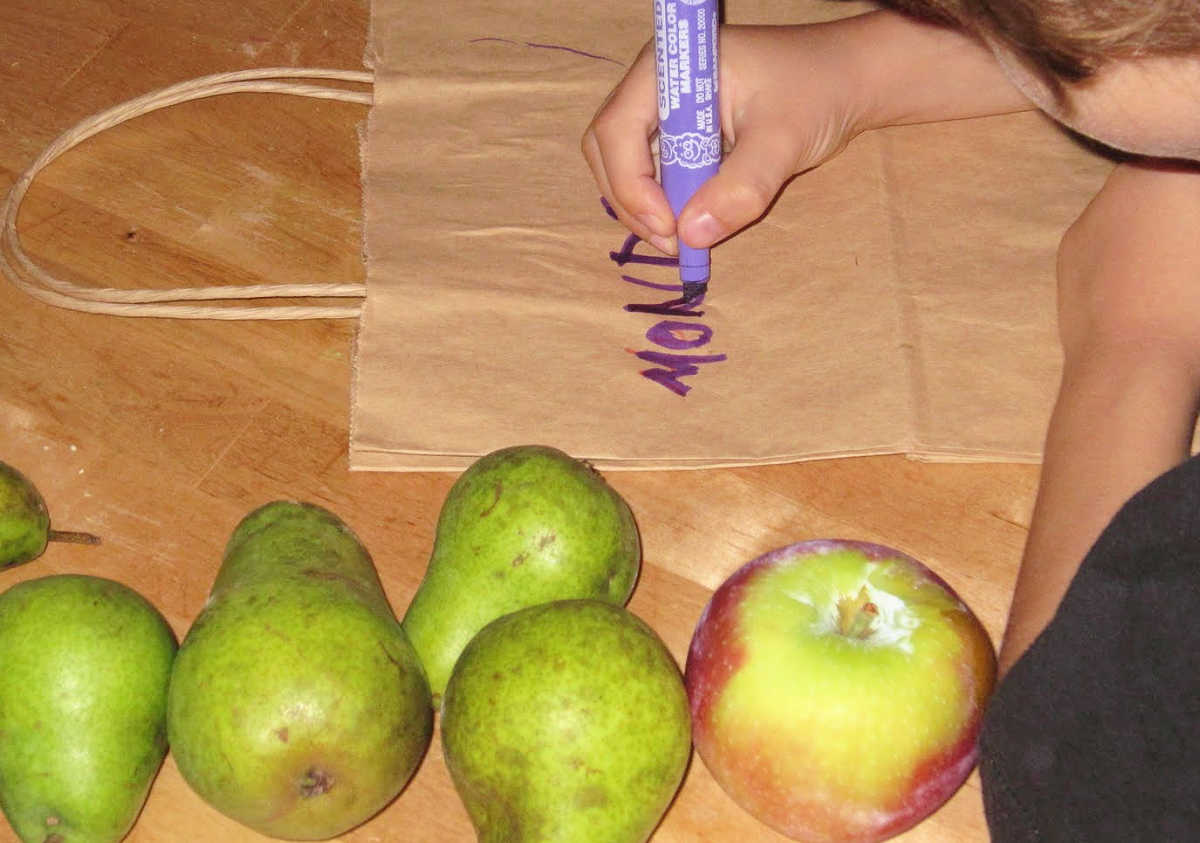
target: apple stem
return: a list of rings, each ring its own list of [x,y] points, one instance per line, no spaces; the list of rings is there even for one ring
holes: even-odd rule
[[[838,604],[838,628],[840,633],[847,637],[858,639],[864,639],[870,636],[875,618],[878,616],[878,608],[870,599],[869,593],[864,585],[856,596],[843,598]]]

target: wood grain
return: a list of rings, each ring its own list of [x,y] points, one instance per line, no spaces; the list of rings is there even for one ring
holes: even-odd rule
[[[45,306],[0,282],[0,458],[25,470],[45,494],[56,527],[100,534],[100,547],[58,545],[33,564],[0,574],[0,588],[55,572],[85,572],[125,581],[156,603],[181,637],[204,602],[229,531],[250,508],[277,497],[312,500],[338,511],[371,548],[393,606],[401,614],[422,576],[440,503],[454,477],[443,474],[350,473],[346,458],[354,323],[191,323],[82,315]],[[52,166],[32,189],[19,223],[26,249],[54,271],[78,282],[116,286],[341,281],[362,281],[358,133],[366,111],[358,105],[238,94],[153,113],[86,143]],[[852,537],[890,544],[923,559],[960,591],[998,641],[1032,505],[1037,469],[1026,465],[932,465],[896,456],[699,472],[620,472],[609,476],[638,516],[645,549],[645,568],[630,607],[660,633],[681,663],[697,617],[713,588],[743,562],[775,546],[810,537]],[[8,0],[0,8],[0,185],[6,188],[53,137],[89,114],[164,85],[219,71],[280,64],[360,69],[369,16],[363,0],[128,0]],[[435,742],[415,779],[387,810],[341,840],[449,843],[474,839]],[[263,839],[210,809],[190,791],[168,758],[129,842],[236,843]],[[695,757],[684,786],[655,837],[658,842],[782,840],[732,804]],[[986,840],[977,775],[939,812],[901,840],[957,843]],[[5,825],[0,842],[15,840]]]

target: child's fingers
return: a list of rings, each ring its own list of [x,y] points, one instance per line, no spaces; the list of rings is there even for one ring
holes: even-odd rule
[[[622,177],[620,190],[615,189],[609,178],[609,171],[605,164],[605,158],[595,135],[589,131],[582,140],[583,153],[591,168],[602,194],[607,200],[620,221],[636,235],[667,254],[674,254],[678,251],[673,234],[663,235],[661,231],[673,231],[673,219],[660,187],[654,179],[652,159],[650,176],[640,174],[631,179],[627,176]],[[666,210],[656,212],[643,210],[656,207],[656,198]],[[647,158],[651,157],[647,148]]]
[[[681,212],[678,221],[678,237],[694,248],[708,247],[750,224],[765,212],[784,184],[797,170],[795,141],[783,128],[768,124],[757,127],[741,127],[734,149],[724,159],[718,173],[701,187]]]
[[[602,191],[623,223],[639,236],[665,251],[674,252],[674,217],[658,182],[649,142],[658,124],[654,68],[647,50],[643,51],[624,79],[601,108],[584,134],[581,145],[583,153]]]

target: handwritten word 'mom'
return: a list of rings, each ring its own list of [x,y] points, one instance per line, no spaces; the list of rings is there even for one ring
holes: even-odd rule
[[[629,312],[650,314],[666,317],[647,329],[645,337],[658,348],[643,350],[626,349],[638,358],[655,366],[641,371],[641,375],[681,396],[685,395],[693,388],[680,379],[698,374],[702,365],[726,361],[727,354],[708,354],[686,353],[707,345],[712,341],[713,329],[699,320],[705,312],[695,308],[703,303],[704,295],[685,296],[682,283],[658,283],[622,273],[621,278],[626,283],[650,289],[678,293],[678,297],[655,303],[627,304],[624,309]],[[653,269],[664,277],[672,270],[678,270],[678,259],[664,256],[635,254],[635,249],[642,239],[630,233],[619,250],[610,252],[610,258],[619,268],[631,264]],[[605,210],[614,220],[617,216],[607,201],[601,200]]]

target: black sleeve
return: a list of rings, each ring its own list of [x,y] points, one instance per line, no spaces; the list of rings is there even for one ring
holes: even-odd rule
[[[1195,458],[1155,480],[1131,499],[1114,518],[1088,554],[1051,623],[1000,683],[989,707],[981,735],[980,769],[988,827],[995,843],[1023,841],[1121,841],[1200,841],[1200,458]]]

